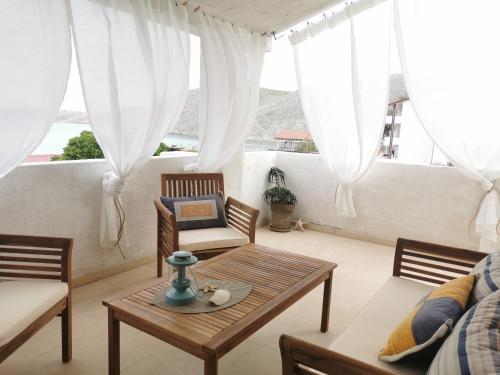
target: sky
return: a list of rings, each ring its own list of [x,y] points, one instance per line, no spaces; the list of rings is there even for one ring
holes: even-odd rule
[[[266,52],[260,85],[266,88],[288,91],[293,91],[297,89],[293,59],[292,49],[286,36],[283,36],[277,40],[273,40],[272,51],[267,53]],[[85,106],[80,84],[80,77],[79,77],[75,51],[73,49],[72,58],[71,70],[65,97],[61,107],[64,110],[71,110],[85,112]],[[199,88],[200,58],[200,39],[196,36],[191,36],[190,84],[190,89]]]

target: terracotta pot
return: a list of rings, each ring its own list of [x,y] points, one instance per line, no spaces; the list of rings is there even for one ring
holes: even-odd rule
[[[291,217],[295,207],[295,205],[291,204],[285,204],[281,205],[275,204],[271,204],[271,224],[270,228],[272,231],[283,232],[287,232],[291,230]]]

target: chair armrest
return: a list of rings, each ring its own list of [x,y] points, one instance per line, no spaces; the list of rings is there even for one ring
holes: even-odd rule
[[[255,243],[255,235],[256,225],[257,219],[259,215],[259,210],[254,208],[239,201],[231,197],[228,197],[225,205],[226,211],[226,215],[229,225],[239,231],[245,234],[249,237],[251,243]]]
[[[310,369],[331,375],[337,374],[364,375],[374,374],[385,375],[392,374],[383,370],[352,358],[293,337],[286,335],[281,335],[279,342],[282,360],[282,375],[312,375],[317,373],[310,370]]]
[[[178,229],[175,216],[170,210],[162,204],[159,200],[155,200],[154,203],[156,207],[157,211],[158,222],[157,233],[157,241],[158,251],[162,253],[166,257],[170,256],[175,251],[179,250],[178,239]]]
[[[393,276],[403,277],[434,284],[439,285],[457,277],[469,274],[472,268],[483,258],[488,255],[485,253],[430,243],[400,238],[398,238],[396,246],[393,269]]]

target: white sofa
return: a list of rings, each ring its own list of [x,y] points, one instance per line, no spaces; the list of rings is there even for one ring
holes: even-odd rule
[[[328,374],[396,374],[413,375],[426,374],[429,364],[424,361],[404,361],[393,363],[382,362],[378,358],[378,352],[384,347],[391,332],[408,314],[420,300],[434,288],[453,278],[467,274],[487,254],[473,251],[405,239],[398,239],[394,259],[393,275],[371,299],[357,316],[328,349],[319,347],[293,337],[283,335],[280,340],[283,368],[283,375],[302,374],[317,374],[307,369],[312,369]]]

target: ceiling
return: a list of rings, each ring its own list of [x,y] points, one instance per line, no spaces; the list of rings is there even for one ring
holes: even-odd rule
[[[297,24],[317,15],[341,2],[343,0],[189,0],[189,6],[195,8],[199,5],[200,10],[231,22],[258,32],[282,32],[292,27]]]

